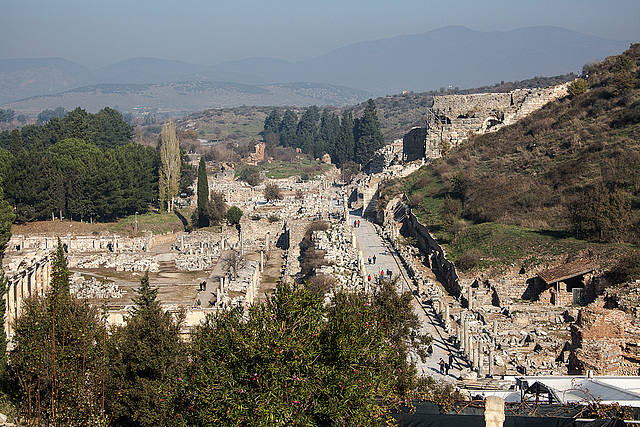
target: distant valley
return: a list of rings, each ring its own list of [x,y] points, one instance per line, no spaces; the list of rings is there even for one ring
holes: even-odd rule
[[[78,106],[94,113],[106,106],[112,107],[124,112],[130,112],[135,115],[148,113],[157,114],[183,115],[211,108],[235,107],[245,105],[251,106],[318,105],[354,105],[371,97],[370,93],[354,89],[324,84],[293,83],[259,86],[218,82],[171,82],[150,84],[105,84],[86,86],[58,94],[37,96],[19,101],[7,103],[4,107],[35,118],[43,109],[54,109],[60,106],[69,111]]]
[[[207,66],[154,58],[133,58],[95,71],[61,58],[21,59],[0,59],[0,108],[8,108],[30,115],[47,108],[64,107],[69,109],[79,105],[93,112],[107,105],[124,110],[151,110],[181,112],[196,111],[209,108],[249,105],[352,105],[370,97],[411,91],[422,92],[450,86],[462,88],[476,87],[503,81],[520,80],[536,76],[548,76],[581,71],[583,64],[599,61],[610,55],[617,54],[629,47],[630,42],[611,40],[553,27],[529,27],[506,32],[481,32],[462,27],[446,27],[424,33],[353,44],[309,60],[293,62],[269,58],[253,58]]]

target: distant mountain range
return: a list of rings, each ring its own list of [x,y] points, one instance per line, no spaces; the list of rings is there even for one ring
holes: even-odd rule
[[[411,91],[419,92],[451,86],[465,88],[480,86],[502,81],[520,80],[539,75],[548,76],[581,71],[583,65],[624,51],[631,42],[606,39],[553,27],[529,27],[506,32],[478,32],[464,27],[450,26],[424,33],[353,44],[309,60],[293,62],[269,58],[252,58],[209,66],[152,58],[135,58],[96,70],[92,70],[62,58],[20,59],[0,59],[0,105],[19,110],[23,104],[16,101],[35,96],[44,101],[43,95],[55,95],[60,101],[71,96],[57,94],[85,86],[124,84],[138,84],[149,85],[191,82],[222,82],[243,85],[233,101],[233,85],[227,85],[223,103],[216,100],[217,91],[210,92],[211,106],[230,106],[267,101],[279,106],[291,101],[297,105],[320,104],[357,102],[370,95],[383,95]],[[281,83],[303,82],[317,94],[332,92],[328,97],[299,97]],[[259,102],[246,97],[247,86],[254,86],[253,92],[267,91],[272,94]],[[156,106],[164,106],[162,99],[155,99]],[[95,90],[96,97],[104,95],[100,90]],[[277,101],[278,93],[283,95],[282,101]],[[37,102],[32,99],[28,104],[32,106]],[[351,93],[347,88],[357,89]]]

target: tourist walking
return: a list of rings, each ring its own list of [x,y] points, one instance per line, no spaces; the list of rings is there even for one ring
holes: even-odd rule
[[[377,256],[373,255],[373,264],[377,263],[376,262],[376,257]]]
[[[445,364],[446,364],[442,358],[440,358],[439,363],[440,369],[440,373],[444,375],[445,373]]]

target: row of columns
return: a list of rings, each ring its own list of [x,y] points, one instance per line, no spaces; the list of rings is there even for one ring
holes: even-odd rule
[[[13,328],[15,321],[19,315],[23,300],[36,295],[44,296],[50,285],[50,277],[51,271],[50,260],[47,255],[25,270],[19,271],[13,276],[6,276],[7,282],[7,291],[4,297],[6,306],[6,313],[4,321],[5,329],[8,340],[13,334]]]
[[[494,355],[493,342],[489,343],[487,351],[485,351],[485,347],[480,337],[474,337],[470,329],[470,320],[468,312],[462,312],[460,319],[460,324],[457,328],[456,333],[456,337],[460,345],[460,349],[470,362],[472,369],[476,371],[481,378],[485,375],[493,376],[495,368],[494,361]],[[497,336],[497,319],[493,320],[493,337]],[[488,369],[485,373],[484,356],[488,352]]]

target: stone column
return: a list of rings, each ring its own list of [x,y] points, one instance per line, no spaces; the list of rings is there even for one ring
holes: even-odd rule
[[[485,413],[484,411],[485,425],[487,427],[502,427],[505,420],[504,405],[504,400],[499,397],[495,396],[488,396],[485,400]]]
[[[494,339],[497,335],[498,331],[498,325],[497,318],[494,318],[493,321],[493,331]]]
[[[465,350],[468,355],[470,359],[472,355],[472,339],[468,323],[467,324],[465,332],[466,332]]]
[[[5,330],[8,337],[12,332],[12,327],[14,320],[14,311],[15,299],[13,298],[14,292],[14,283],[9,279],[6,284],[6,290],[7,288],[6,297],[6,309]]]
[[[263,272],[264,270],[264,251],[261,251],[260,254],[260,265],[259,263],[260,271]]]
[[[477,347],[475,344],[473,339],[470,339],[469,343],[471,358],[471,364],[472,370],[476,370],[478,365],[477,364],[477,358],[478,356],[477,351]]]
[[[477,350],[478,358],[478,375],[480,379],[484,376],[483,373],[483,357],[482,344],[480,340],[478,340],[478,346]]]
[[[444,317],[444,325],[445,329],[448,333],[449,330],[450,322],[449,318],[450,316],[450,308],[449,304],[446,304],[445,306]]]
[[[488,371],[489,377],[493,377],[494,373],[494,352],[495,351],[491,350],[489,352],[489,368],[488,366],[489,372]]]
[[[270,250],[270,232],[267,232],[265,239],[265,251],[268,253]]]
[[[471,286],[469,286],[467,292],[468,308],[469,310],[473,310],[473,304],[472,300],[473,296],[473,290]]]
[[[466,316],[463,315],[465,314],[460,314],[462,315],[461,322],[462,322],[461,327],[462,328],[461,333],[461,348],[465,353],[468,349],[467,345],[468,325],[466,320]]]

